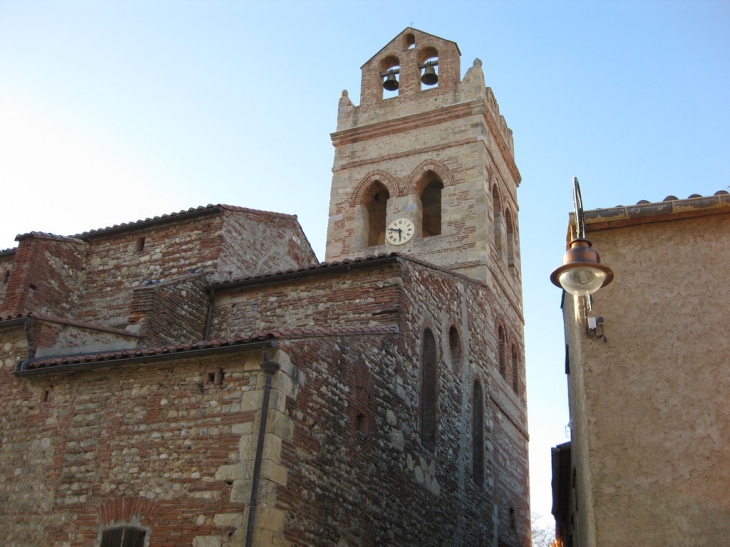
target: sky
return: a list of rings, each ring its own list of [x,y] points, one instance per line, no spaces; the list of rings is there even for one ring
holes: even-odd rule
[[[725,0],[447,1],[402,2],[157,0],[125,2],[0,0],[0,249],[14,247],[16,234],[38,231],[67,235],[212,203],[224,203],[297,215],[320,261],[324,256],[333,151],[329,135],[335,130],[338,99],[345,88],[355,104],[359,104],[360,66],[408,25],[459,43],[464,72],[477,56],[514,137],[516,162],[523,178],[518,193],[524,299],[532,506],[535,513],[550,516],[550,447],[566,441],[568,418],[560,292],[547,279],[564,253],[568,211],[572,210],[571,177],[579,177],[585,209],[663,200],[667,196],[711,195],[730,186],[730,3]]]

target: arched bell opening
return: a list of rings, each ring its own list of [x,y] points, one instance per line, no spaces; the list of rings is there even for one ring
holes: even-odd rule
[[[438,65],[438,52],[436,48],[430,46],[422,49],[418,55],[418,66],[420,73],[421,90],[425,90],[438,86],[439,78]]]
[[[400,83],[400,60],[395,56],[389,55],[379,62],[380,75],[382,82],[382,89],[383,89],[381,97],[383,99],[391,98],[399,95]]]

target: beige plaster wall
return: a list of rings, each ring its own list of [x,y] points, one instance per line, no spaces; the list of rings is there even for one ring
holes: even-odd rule
[[[604,317],[607,341],[586,338],[570,304],[564,309],[571,354],[571,414],[573,418],[573,451],[579,484],[578,545],[622,546],[627,545],[727,545],[730,532],[730,340],[727,334],[727,312],[730,296],[727,273],[730,269],[730,215],[726,214],[596,231],[587,233],[604,262],[615,271],[615,281],[594,295],[593,314]]]

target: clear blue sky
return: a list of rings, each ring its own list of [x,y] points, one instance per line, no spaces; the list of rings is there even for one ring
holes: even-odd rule
[[[549,446],[564,442],[568,417],[563,370],[564,348],[558,291],[548,281],[549,272],[560,263],[571,202],[570,177],[580,177],[586,209],[636,203],[640,198],[658,202],[668,195],[712,194],[730,184],[730,2],[705,0],[464,1],[434,2],[159,1],[0,1],[0,249],[14,246],[15,234],[36,230],[66,235],[209,203],[224,203],[297,214],[319,257],[323,259],[333,151],[328,134],[335,129],[337,102],[343,88],[359,103],[360,66],[408,25],[459,43],[464,71],[478,56],[514,136],[516,157],[523,179],[519,192],[525,304],[533,511],[550,514]]]

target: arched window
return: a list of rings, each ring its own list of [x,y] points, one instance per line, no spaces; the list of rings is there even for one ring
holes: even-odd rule
[[[508,209],[506,212],[507,251],[507,261],[511,271],[514,276],[515,259],[514,254],[514,231],[513,218],[510,210]]]
[[[506,379],[506,345],[505,332],[503,327],[499,325],[498,332],[498,349],[499,371],[501,376]]]
[[[434,172],[429,170],[424,174],[419,186],[424,189],[421,193],[422,231],[422,237],[427,237],[441,234],[441,194],[444,186],[442,181]]]
[[[512,364],[512,386],[514,393],[519,394],[519,383],[520,373],[518,359],[518,355],[516,347],[512,346],[511,354]]]
[[[387,211],[387,202],[390,197],[389,193],[385,186],[376,180],[368,190],[369,199],[366,203],[368,223],[368,246],[382,245],[385,241],[385,235]]]
[[[495,249],[497,250],[499,255],[501,255],[502,247],[502,206],[501,199],[496,183],[492,189],[492,195],[493,217],[494,221],[493,228],[493,233]]]
[[[421,404],[422,422],[422,443],[424,447],[432,450],[435,449],[436,427],[437,387],[437,352],[435,339],[430,329],[426,328],[424,332],[423,339],[422,374]]]
[[[140,529],[128,526],[119,526],[121,527],[110,528],[103,531],[100,544],[100,547],[144,547],[146,531]]]
[[[473,479],[477,484],[482,485],[484,478],[484,411],[483,392],[479,380],[475,380],[473,388],[472,428],[472,450],[473,472]]]
[[[462,358],[462,351],[460,338],[456,327],[452,325],[449,330],[449,347],[451,356],[452,364],[456,373],[460,370]]]

